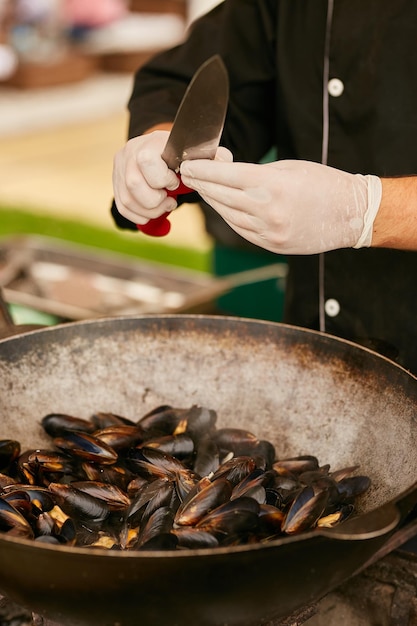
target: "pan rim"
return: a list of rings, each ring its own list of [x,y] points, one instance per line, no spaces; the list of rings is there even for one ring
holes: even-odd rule
[[[380,353],[356,342],[325,332],[291,324],[266,320],[234,316],[205,314],[169,313],[154,314],[105,316],[84,320],[63,322],[50,326],[41,326],[19,332],[19,325],[15,325],[10,335],[0,336],[0,346],[11,340],[21,339],[41,333],[52,333],[63,331],[67,328],[73,329],[79,327],[109,325],[119,322],[164,321],[179,321],[183,322],[200,320],[227,325],[232,323],[242,326],[263,326],[267,328],[286,329],[306,336],[320,337],[332,343],[347,346],[375,357],[404,373],[412,379],[417,381],[417,374],[413,374],[410,370]]]

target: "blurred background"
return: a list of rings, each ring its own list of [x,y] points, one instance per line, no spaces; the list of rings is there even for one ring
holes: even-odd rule
[[[169,236],[157,240],[116,230],[109,212],[112,196],[111,174],[114,154],[124,144],[127,134],[127,105],[135,70],[156,52],[180,43],[193,20],[222,0],[0,0],[0,285],[17,318],[34,309],[59,319],[80,319],[101,314],[155,312],[190,310],[203,300],[203,311],[209,310],[215,293],[234,290],[226,281],[220,284],[210,276],[210,252],[213,245],[205,231],[198,206],[184,205],[176,213]],[[142,280],[143,285],[134,298],[125,294],[133,292]],[[95,262],[95,276],[85,275]],[[145,291],[149,302],[142,307]],[[98,274],[102,285],[97,288]],[[103,277],[109,280],[103,288]]]

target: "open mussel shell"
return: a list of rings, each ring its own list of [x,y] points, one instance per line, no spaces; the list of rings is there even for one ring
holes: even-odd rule
[[[44,544],[20,538],[0,536],[0,592],[55,622],[76,626],[136,625],[139,617],[143,625],[188,626],[251,626],[289,615],[302,606],[315,601],[357,571],[381,548],[415,503],[417,466],[416,449],[417,380],[404,369],[364,348],[323,334],[261,321],[204,316],[165,316],[120,318],[65,324],[0,340],[0,395],[2,403],[1,437],[21,441],[22,449],[47,447],[38,418],[53,411],[85,418],[99,411],[122,415],[136,423],[141,415],[161,405],[187,407],[193,404],[214,409],[218,415],[216,426],[247,429],[275,446],[279,459],[311,453],[334,469],[355,464],[373,481],[370,490],[358,501],[360,528],[349,519],[340,526],[277,539],[270,542],[197,549],[119,551]]]

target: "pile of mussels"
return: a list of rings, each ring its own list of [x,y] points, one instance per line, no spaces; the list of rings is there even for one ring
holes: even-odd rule
[[[358,465],[331,471],[329,465],[320,466],[316,456],[307,455],[277,460],[274,445],[250,432],[236,428],[216,428],[216,411],[196,405],[185,409],[164,405],[156,408],[136,422],[115,414],[99,412],[87,419],[56,413],[46,415],[41,421],[42,427],[51,438],[51,448],[22,451],[19,442],[11,439],[0,440],[0,532],[41,542],[119,550],[163,550],[211,548],[260,542],[340,523],[355,512],[355,499],[370,487],[370,478],[356,474]]]

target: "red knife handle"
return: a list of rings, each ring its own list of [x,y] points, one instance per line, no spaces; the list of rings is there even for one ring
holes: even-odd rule
[[[150,236],[158,237],[167,235],[170,231],[171,225],[168,219],[169,214],[171,213],[167,212],[156,218],[152,219],[143,225],[136,225],[138,230]],[[176,199],[178,195],[185,194],[193,191],[183,183],[179,175],[178,175],[180,182],[179,186],[174,190],[167,190],[167,195]]]
[[[168,219],[169,213],[165,213],[160,216],[156,218],[149,220],[146,224],[140,225],[136,225],[137,229],[143,233],[151,236],[158,237],[167,235],[171,229],[171,225]]]

